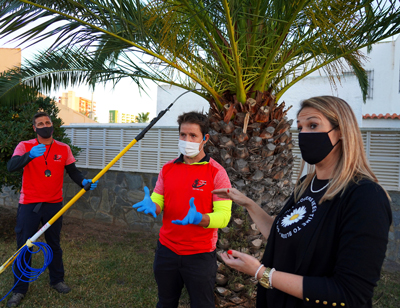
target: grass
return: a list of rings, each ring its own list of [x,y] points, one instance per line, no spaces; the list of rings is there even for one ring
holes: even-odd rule
[[[29,291],[19,307],[23,308],[50,307],[71,307],[75,308],[86,307],[155,307],[157,302],[157,286],[154,279],[152,267],[157,237],[146,233],[136,233],[117,230],[111,230],[103,232],[106,227],[102,226],[102,229],[91,229],[78,233],[79,227],[75,226],[68,226],[63,228],[62,245],[64,252],[64,264],[66,271],[65,280],[72,289],[69,294],[61,295],[49,287],[48,271],[42,274],[37,281],[31,283]],[[399,308],[400,292],[400,273],[383,272],[382,277],[375,291],[374,308]],[[15,251],[15,245],[14,236],[5,236],[10,233],[3,230],[0,234],[0,260],[2,265]],[[10,265],[0,276],[0,299],[9,291],[13,283],[13,274]],[[187,292],[183,293],[180,308],[189,307]],[[33,267],[42,267],[41,258],[35,255]],[[0,302],[0,307],[6,307],[6,299]]]
[[[135,234],[129,234],[121,241],[106,243],[99,242],[93,237],[86,240],[61,240],[64,252],[64,264],[66,271],[65,280],[74,291],[66,295],[59,294],[49,287],[49,279],[47,270],[40,276],[38,280],[30,284],[30,289],[20,307],[143,307],[155,307],[157,300],[157,288],[153,275],[152,266],[156,239],[148,236],[144,238]],[[10,266],[2,275],[0,282],[0,292],[2,298],[12,286],[13,276]],[[3,263],[7,258],[2,256],[11,255],[15,249],[14,242],[0,242],[0,254]],[[35,258],[34,267],[41,267],[39,258]],[[0,307],[5,307],[6,300],[0,303]]]
[[[381,279],[378,283],[378,287],[376,287],[374,291],[373,306],[375,308],[395,308],[400,307],[400,272],[391,273],[383,271],[381,275]]]

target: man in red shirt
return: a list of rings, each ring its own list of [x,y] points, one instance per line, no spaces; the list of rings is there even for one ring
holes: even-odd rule
[[[15,149],[12,157],[7,165],[8,171],[12,172],[23,168],[22,189],[21,188],[17,217],[17,224],[15,230],[17,237],[17,249],[25,244],[27,240],[37,232],[40,223],[45,224],[62,208],[62,189],[65,169],[73,181],[82,187],[93,181],[89,179],[84,179],[83,175],[75,166],[75,159],[72,154],[70,147],[66,144],[52,138],[53,125],[48,114],[44,112],[39,112],[33,118],[33,130],[37,133],[37,138],[20,142]],[[53,261],[48,265],[51,287],[61,293],[67,293],[71,290],[64,282],[64,270],[62,258],[62,250],[60,246],[60,235],[62,224],[62,216],[45,231],[45,238],[53,253]],[[21,281],[17,278],[27,279],[14,267],[15,273],[14,284],[17,283],[13,290],[13,294],[7,303],[7,307],[17,307],[28,290],[29,283]],[[26,254],[26,263],[30,265],[30,254]],[[97,187],[97,182],[91,184],[91,190]]]
[[[218,228],[225,228],[231,218],[231,200],[218,197],[210,192],[219,187],[232,187],[226,172],[217,162],[204,152],[204,145],[209,139],[208,130],[209,126],[207,116],[196,112],[189,112],[178,117],[179,131],[179,148],[181,153],[180,157],[166,163],[161,170],[153,193],[150,199],[149,190],[145,186],[145,199],[132,206],[140,212],[151,214],[155,217],[163,211],[163,224],[160,230],[159,240],[154,262],[154,272],[156,281],[158,285],[158,308],[177,307],[183,286],[185,285],[190,297],[191,307],[214,308],[214,287],[217,267],[216,260],[216,244],[218,237]]]

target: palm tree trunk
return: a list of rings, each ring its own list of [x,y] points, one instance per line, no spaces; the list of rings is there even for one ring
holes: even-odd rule
[[[292,120],[288,121],[286,115],[288,109],[284,110],[285,106],[284,102],[279,105],[275,105],[275,97],[269,92],[257,93],[255,99],[249,97],[245,104],[238,103],[234,97],[224,97],[230,103],[225,105],[225,111],[219,112],[214,109],[210,111],[210,141],[206,148],[207,152],[226,169],[233,186],[245,194],[257,203],[269,214],[273,216],[278,213],[293,190],[293,185],[291,180],[293,161],[292,151],[293,143],[290,131]],[[266,242],[250,218],[245,209],[233,203],[231,223],[227,227],[219,231],[218,254],[229,249],[234,249],[251,254],[261,260]],[[255,307],[256,286],[257,282],[254,278],[226,267],[219,258],[216,293],[218,307]]]

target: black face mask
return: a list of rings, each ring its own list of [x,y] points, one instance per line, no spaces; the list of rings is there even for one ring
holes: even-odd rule
[[[45,138],[46,139],[51,137],[53,133],[53,126],[49,126],[51,127],[36,128],[36,133],[43,138]]]
[[[299,146],[301,151],[302,157],[308,164],[313,165],[318,163],[322,161],[332,150],[336,146],[340,140],[333,146],[331,142],[328,133],[337,127],[333,127],[329,132],[304,133],[299,133],[298,137],[299,141]]]

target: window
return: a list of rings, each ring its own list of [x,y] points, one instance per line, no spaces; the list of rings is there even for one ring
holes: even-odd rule
[[[352,71],[345,71],[347,72],[343,72],[343,76],[348,77],[356,76],[354,75],[356,74]]]
[[[373,97],[373,89],[374,75],[374,71],[372,70],[368,70],[366,71],[368,79],[368,84],[367,99],[372,99]]]

